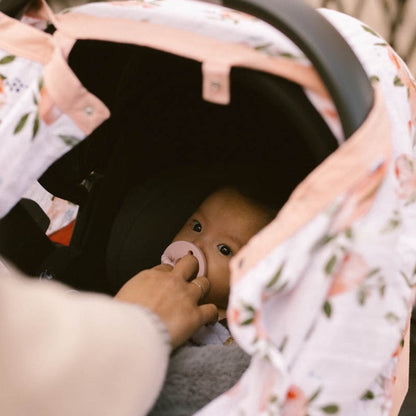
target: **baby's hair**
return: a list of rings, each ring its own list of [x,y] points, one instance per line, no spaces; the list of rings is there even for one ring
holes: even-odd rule
[[[229,188],[234,189],[240,193],[240,194],[270,213],[272,219],[282,207],[286,201],[290,193],[282,184],[282,178],[276,177],[271,170],[271,169],[259,166],[231,165],[222,172],[221,178],[218,182],[220,188]]]

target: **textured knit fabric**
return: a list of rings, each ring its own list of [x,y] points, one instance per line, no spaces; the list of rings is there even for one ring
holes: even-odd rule
[[[68,416],[83,415],[134,416],[147,414],[156,398],[164,380],[170,349],[170,339],[164,325],[150,312],[135,305],[125,304],[101,295],[73,293],[65,287],[52,282],[35,281],[2,271],[0,277],[0,331],[2,335],[0,346],[0,414],[4,416],[30,415],[37,416]]]

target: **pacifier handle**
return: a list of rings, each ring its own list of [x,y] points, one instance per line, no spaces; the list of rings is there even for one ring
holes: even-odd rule
[[[197,258],[199,265],[199,269],[197,277],[204,276],[206,275],[206,260],[204,255],[198,247],[192,243],[185,241],[175,241],[168,246],[165,250],[161,257],[161,264],[168,264],[172,266],[175,266],[179,259],[183,257],[191,251],[193,255]]]

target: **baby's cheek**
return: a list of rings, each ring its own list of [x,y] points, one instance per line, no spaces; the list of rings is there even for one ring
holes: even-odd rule
[[[230,290],[230,278],[229,265],[229,261],[227,261],[220,265],[222,266],[218,267],[214,278],[212,279],[213,291],[215,293],[215,297],[217,298],[219,303],[225,305],[228,303],[228,299]]]
[[[189,233],[186,229],[182,228],[175,236],[172,241],[172,242],[177,241],[185,241],[192,242],[189,236]]]

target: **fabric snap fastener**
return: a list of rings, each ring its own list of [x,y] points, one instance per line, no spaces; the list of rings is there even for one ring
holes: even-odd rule
[[[229,65],[219,62],[212,62],[208,61],[202,63],[203,82],[202,91],[203,99],[209,102],[225,105],[230,104],[230,71],[231,69]]]
[[[89,116],[93,114],[94,113],[94,109],[93,107],[89,105],[90,106],[86,106],[84,109],[85,114]]]
[[[210,85],[211,89],[214,91],[219,91],[221,88],[221,83],[217,81],[212,81]]]

